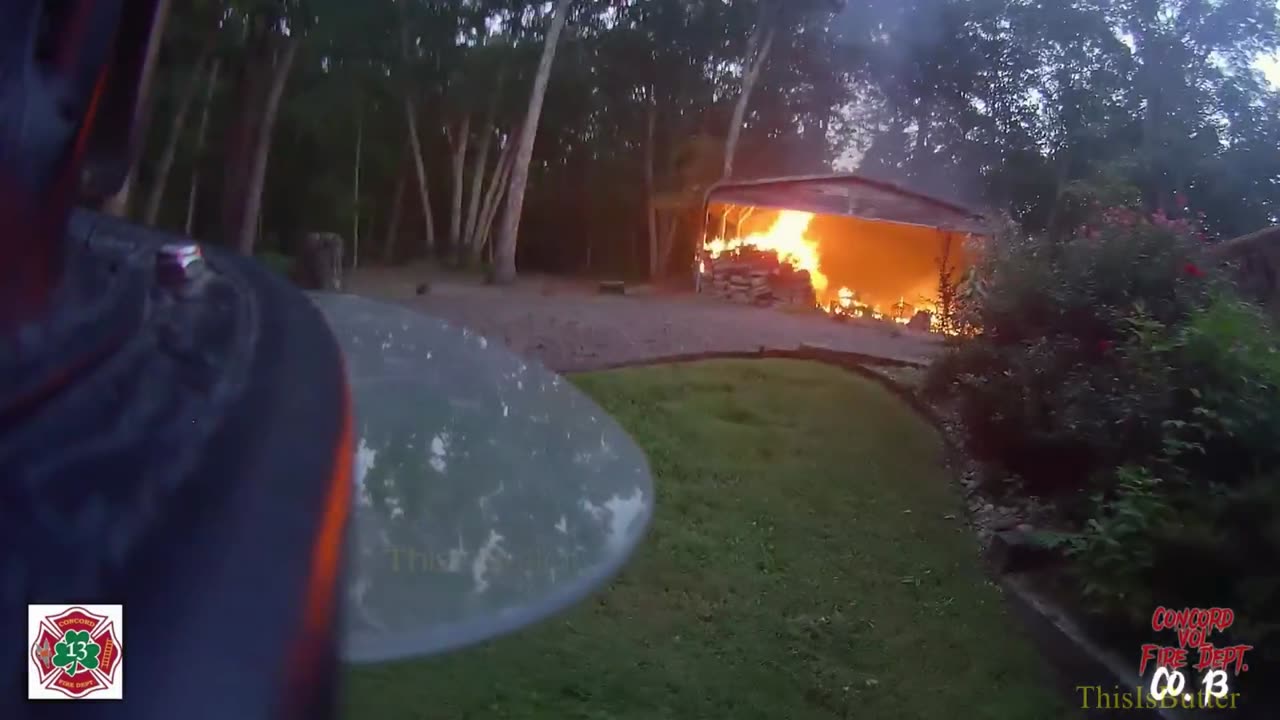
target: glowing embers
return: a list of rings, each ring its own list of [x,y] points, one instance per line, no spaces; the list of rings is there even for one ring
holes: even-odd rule
[[[884,321],[889,321],[917,329],[929,331],[934,329],[936,312],[936,304],[923,299],[914,304],[906,302],[904,296],[883,311],[880,305],[863,302],[855,292],[846,287],[840,287],[834,300],[829,301],[824,310],[837,319],[848,318],[863,318]]]

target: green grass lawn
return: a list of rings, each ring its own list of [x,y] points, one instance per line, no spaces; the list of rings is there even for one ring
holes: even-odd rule
[[[659,495],[654,526],[631,565],[610,588],[569,613],[525,632],[445,658],[361,668],[348,674],[348,717],[366,719],[411,718],[632,719],[676,718],[739,719],[835,718],[1040,720],[1061,715],[1040,661],[979,566],[976,541],[963,524],[961,504],[941,466],[941,440],[927,424],[881,386],[849,373],[816,364],[782,360],[709,362],[581,375],[573,380],[625,425],[650,456]]]

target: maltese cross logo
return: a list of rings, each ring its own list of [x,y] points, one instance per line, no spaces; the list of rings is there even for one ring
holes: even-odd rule
[[[123,623],[121,606],[63,606],[29,605],[30,660],[28,674],[29,699],[122,699],[123,651],[122,641]]]

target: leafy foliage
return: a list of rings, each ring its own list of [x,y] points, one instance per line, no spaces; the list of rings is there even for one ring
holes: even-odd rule
[[[1065,241],[1023,236],[1013,229],[989,241],[969,283],[976,293],[961,303],[960,322],[981,332],[934,366],[930,383],[935,393],[954,392],[968,433],[969,450],[1004,473],[1022,478],[1035,492],[1068,493],[1087,487],[1091,474],[1118,466],[1134,452],[1149,452],[1160,446],[1167,395],[1160,374],[1139,372],[1118,346],[1130,335],[1134,308],[1145,308],[1154,321],[1177,326],[1208,303],[1216,282],[1203,259],[1205,249],[1189,224],[1118,209],[1101,214],[1096,225]]]
[[[1149,470],[1140,466],[1125,466],[1116,470],[1113,480],[1114,486],[1111,494],[1098,493],[1093,499],[1095,510],[1082,532],[1071,539],[1068,552],[1077,561],[1076,572],[1082,577],[1081,594],[1085,601],[1102,613],[1123,618],[1136,626],[1149,617],[1150,609],[1168,601],[1155,595],[1164,589],[1151,583],[1157,560],[1153,536],[1169,527],[1177,517],[1162,486],[1167,481],[1151,475]]]
[[[1263,649],[1280,639],[1280,586],[1273,571],[1280,558],[1280,338],[1263,313],[1201,265],[1204,246],[1193,224],[1115,208],[1065,242],[1014,235],[995,241],[974,275],[980,290],[971,295],[964,310],[981,333],[960,345],[931,372],[930,388],[955,401],[964,419],[970,450],[1000,474],[1016,474],[1024,491],[1057,495],[1076,586],[1085,605],[1100,616],[1141,627],[1155,605],[1198,607],[1231,606],[1243,621],[1234,631],[1236,640]]]
[[[876,176],[1005,210],[1028,232],[1067,233],[1088,210],[1081,195],[1112,204],[1139,200],[1148,212],[1180,210],[1174,195],[1185,194],[1194,210],[1205,212],[1209,231],[1228,237],[1271,223],[1278,196],[1277,95],[1252,62],[1277,48],[1277,6],[1269,0],[1206,3],[1181,0],[1067,0],[1049,3],[1032,0],[911,0],[897,3],[866,3],[848,18],[844,37],[873,110],[851,132],[871,138],[860,169]]]
[[[777,28],[773,49],[748,108],[736,168],[744,177],[823,172],[840,156],[864,173],[1004,211],[1024,230],[1064,238],[1089,217],[1094,203],[1132,205],[1178,218],[1202,212],[1205,231],[1221,237],[1251,231],[1280,215],[1280,97],[1251,63],[1277,48],[1276,7],[1268,0],[1205,3],[1182,0],[910,0],[858,2],[751,0],[576,0],[554,68],[535,148],[521,232],[521,263],[559,271],[590,265],[617,271],[647,268],[645,154],[653,150],[658,192],[688,191],[677,168],[679,151],[697,137],[723,141],[752,35],[764,21]],[[264,190],[262,237],[284,251],[302,231],[331,231],[375,237],[387,258],[423,253],[424,220],[411,206],[398,213],[391,198],[405,171],[406,139],[402,101],[407,94],[416,101],[434,226],[447,227],[453,181],[445,129],[471,115],[470,164],[485,133],[507,136],[523,118],[550,6],[533,0],[201,1],[174,7],[157,87],[157,119],[139,175],[144,185],[161,181],[154,171],[176,103],[211,32],[226,70],[215,98],[207,152],[194,156],[194,128],[185,131],[169,184],[185,186],[198,170],[207,178],[223,177],[225,134],[241,100],[231,70],[248,55],[244,27],[263,12],[282,19],[272,29],[305,39],[285,94]],[[198,235],[217,238],[218,189],[206,180],[196,210]],[[186,208],[176,201],[163,207],[160,224],[182,228]],[[399,36],[405,30],[413,51],[402,57]],[[496,104],[493,130],[478,120]],[[650,140],[647,117],[657,120]]]

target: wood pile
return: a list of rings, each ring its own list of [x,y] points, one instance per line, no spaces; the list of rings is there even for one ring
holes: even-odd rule
[[[932,329],[933,315],[927,311],[921,310],[916,312],[907,324],[907,328],[920,331],[928,332]]]
[[[812,308],[815,304],[815,297],[809,273],[780,262],[775,254],[746,249],[741,251],[706,260],[702,277],[702,291],[734,302],[765,307],[790,305]]]

